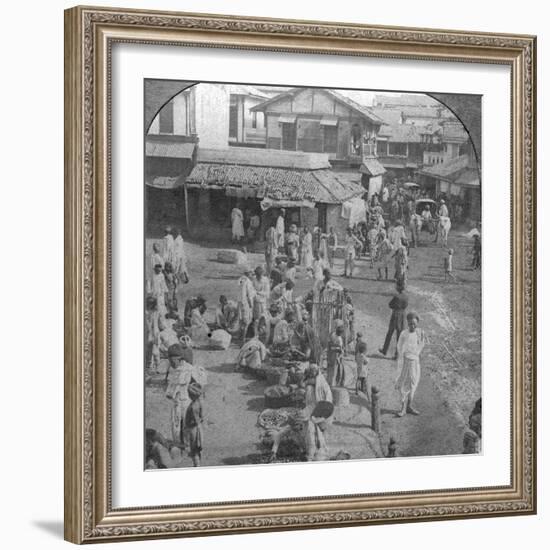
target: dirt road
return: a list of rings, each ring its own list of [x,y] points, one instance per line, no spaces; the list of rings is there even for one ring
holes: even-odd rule
[[[472,243],[452,233],[448,242],[455,250],[455,271],[458,283],[443,283],[443,259],[447,251],[431,242],[411,251],[408,289],[410,310],[416,310],[429,341],[422,355],[422,376],[417,394],[417,405],[422,415],[396,418],[400,398],[394,387],[397,374],[396,362],[379,354],[377,350],[383,342],[390,314],[388,303],[394,291],[393,281],[378,281],[368,262],[362,259],[358,261],[354,278],[346,279],[337,276],[344,270],[338,261],[334,270],[337,280],[351,291],[356,313],[356,328],[365,334],[370,358],[370,382],[379,388],[382,406],[381,427],[382,448],[370,428],[370,413],[363,399],[351,392],[350,405],[338,411],[329,437],[333,451],[345,450],[355,458],[373,458],[382,456],[390,437],[396,439],[400,456],[419,456],[461,453],[462,438],[468,415],[481,391],[480,308],[480,271],[470,271],[467,251]],[[258,460],[259,431],[256,426],[257,416],[263,408],[263,392],[267,384],[233,369],[238,347],[233,345],[228,351],[196,351],[197,361],[207,369],[209,378],[205,400],[206,422],[204,428],[205,448],[203,465],[251,463]],[[180,304],[186,297],[202,293],[208,300],[207,318],[212,319],[219,294],[237,297],[237,280],[243,268],[230,264],[221,264],[215,261],[217,248],[188,243],[186,247],[190,262],[191,281],[180,290]],[[149,380],[146,386],[146,425],[169,435],[169,403],[159,378]],[[298,277],[295,293],[301,295],[311,288],[311,278]],[[249,254],[250,266],[261,264],[264,258],[259,254]],[[346,368],[354,369],[351,355]],[[393,356],[395,339],[387,356]],[[149,251],[153,241],[148,241]]]

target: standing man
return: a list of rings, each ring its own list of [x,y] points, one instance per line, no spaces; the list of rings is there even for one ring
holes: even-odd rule
[[[174,255],[174,239],[171,227],[167,226],[164,231],[163,244],[163,257],[164,263],[169,262],[173,265]]]
[[[416,313],[411,312],[407,314],[408,330],[404,330],[399,337],[397,349],[398,354],[397,363],[400,373],[396,386],[401,393],[402,408],[397,416],[402,417],[407,413],[417,415],[421,413],[413,407],[413,402],[416,390],[418,386],[421,374],[421,367],[419,359],[425,343],[425,337],[422,329],[418,328],[419,318]]]
[[[334,266],[334,259],[336,251],[338,244],[338,239],[333,227],[330,227],[329,234],[327,239],[328,249],[328,255],[329,266],[332,270]]]
[[[252,281],[252,283],[255,293],[254,297],[252,317],[253,317],[254,329],[255,334],[257,334],[257,330],[260,319],[266,315],[268,311],[267,308],[267,304],[270,293],[270,286],[269,279],[264,274],[263,267],[259,266],[254,269],[255,276]]]
[[[383,347],[378,351],[385,357],[389,348],[394,331],[396,332],[396,340],[399,341],[400,335],[404,328],[405,320],[405,311],[408,306],[408,298],[404,291],[404,287],[399,280],[396,286],[397,292],[389,303],[389,307],[392,311],[388,329]],[[394,357],[397,358],[397,351]]]
[[[239,308],[239,316],[242,339],[244,341],[247,335],[249,327],[252,322],[252,315],[255,291],[251,281],[252,271],[247,267],[239,280],[240,297],[238,306]]]
[[[285,244],[285,209],[281,209],[279,215],[277,219],[275,228],[276,232],[276,243],[278,249],[284,248]]]
[[[238,207],[234,207],[231,213],[232,233],[232,241],[238,243],[245,237],[243,218],[243,213]]]
[[[268,274],[271,274],[274,262],[278,252],[277,235],[275,226],[271,225],[266,231],[265,248],[265,253],[266,269]]]
[[[327,357],[327,374],[328,382],[331,387],[340,386],[345,386],[344,353],[344,328],[343,324],[339,324],[334,332],[330,336],[328,344]]]
[[[444,199],[441,199],[440,202],[440,206],[438,212],[438,216],[441,217],[449,217],[449,212]]]

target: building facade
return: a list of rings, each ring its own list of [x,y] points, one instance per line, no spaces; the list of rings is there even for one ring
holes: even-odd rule
[[[364,155],[375,154],[373,144],[379,129],[383,121],[368,108],[359,104],[334,90],[311,88],[293,88],[253,107],[250,112],[263,112],[266,120],[266,148],[271,149],[325,153],[333,166],[360,167]]]

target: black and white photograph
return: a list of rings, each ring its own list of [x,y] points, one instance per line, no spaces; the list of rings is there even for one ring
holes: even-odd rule
[[[145,469],[160,469],[472,454],[482,452],[481,273],[482,222],[481,213],[481,95],[285,86],[262,84],[146,80],[144,84],[144,283]]]

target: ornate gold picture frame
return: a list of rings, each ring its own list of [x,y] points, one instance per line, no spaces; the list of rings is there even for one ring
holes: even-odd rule
[[[343,24],[105,8],[77,7],[65,11],[65,539],[75,543],[84,543],[298,529],[497,516],[536,513],[536,173],[535,99],[536,95],[536,38],[531,36]],[[113,213],[111,209],[110,121],[111,53],[115,43],[227,48],[274,52],[290,52],[507,65],[511,69],[512,155],[511,175],[512,187],[512,284],[511,471],[511,483],[506,486],[308,498],[229,502],[201,505],[159,506],[125,509],[113,508],[111,457],[111,291],[110,280],[111,258],[110,230]]]

